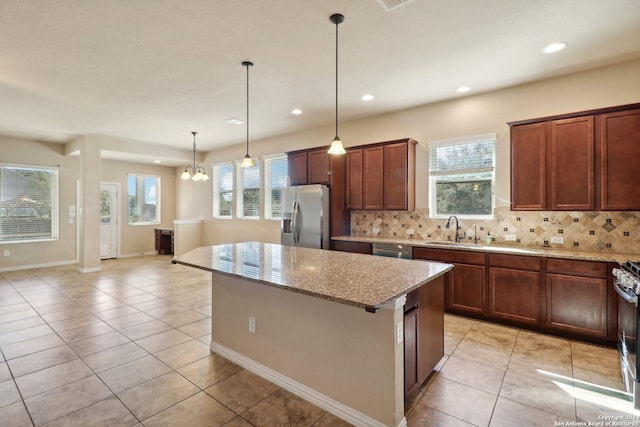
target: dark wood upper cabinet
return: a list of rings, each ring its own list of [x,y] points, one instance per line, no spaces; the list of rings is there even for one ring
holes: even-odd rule
[[[593,210],[595,206],[595,170],[594,119],[592,116],[550,121],[550,145],[549,156],[551,181],[549,193],[551,197],[550,209],[555,210]]]
[[[307,151],[297,152],[288,153],[288,173],[291,185],[303,185],[307,184]]]
[[[600,200],[603,210],[640,210],[640,188],[638,176],[640,169],[640,109],[605,114],[598,116],[599,131],[598,146],[601,158],[600,183]]]
[[[415,210],[415,143],[404,142],[384,146],[384,178],[383,182],[384,204],[385,209],[392,210]]]
[[[330,184],[331,165],[330,158],[331,156],[325,147],[317,150],[312,150],[308,152],[307,169],[308,184]]]
[[[563,210],[567,211],[610,210],[640,210],[640,188],[637,184],[637,172],[640,167],[640,103],[553,117],[508,123],[511,127],[511,210]]]
[[[347,151],[346,156],[346,184],[345,193],[346,201],[345,201],[347,209],[354,209],[361,210],[363,207],[363,149],[356,149]]]
[[[384,158],[384,151],[382,146],[378,146],[363,149],[363,167],[362,180],[363,204],[362,209],[377,210],[381,210],[385,209],[383,188],[384,182],[384,175],[383,170],[385,161]]]
[[[512,210],[541,210],[546,209],[546,135],[547,127],[545,123],[536,123],[511,127],[511,192]]]
[[[313,149],[296,151],[288,153],[288,170],[291,185],[322,184],[330,184],[330,176],[332,166],[330,156],[327,152],[328,148],[323,147]]]
[[[346,203],[347,209],[386,210],[413,210],[415,206],[415,149],[416,141],[409,139],[403,139],[347,149],[347,178],[346,187],[347,199]]]

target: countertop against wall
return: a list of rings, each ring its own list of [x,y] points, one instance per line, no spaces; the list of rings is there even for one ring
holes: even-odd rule
[[[492,244],[455,243],[450,241],[442,241],[400,238],[388,238],[357,236],[337,236],[332,238],[334,240],[370,243],[378,243],[410,245],[416,247],[425,247],[437,249],[442,249],[472,251],[518,255],[593,261],[623,263],[629,260],[640,261],[640,254],[628,253],[610,253],[561,249],[540,247],[536,248],[528,247],[520,247],[516,245]]]

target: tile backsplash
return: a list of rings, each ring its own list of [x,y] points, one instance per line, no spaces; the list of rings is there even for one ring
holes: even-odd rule
[[[484,243],[488,232],[495,244],[525,247],[543,247],[564,248],[570,250],[621,253],[640,253],[640,212],[603,212],[512,211],[508,208],[496,208],[493,220],[459,220],[460,234],[468,242],[474,242],[474,225],[476,225],[476,236]],[[428,209],[417,209],[413,211],[351,211],[351,236],[379,237],[424,240],[453,240],[454,232],[453,228],[445,229],[446,219],[430,219],[428,213]],[[514,237],[516,241],[508,241],[505,237]],[[561,238],[563,243],[555,243]]]

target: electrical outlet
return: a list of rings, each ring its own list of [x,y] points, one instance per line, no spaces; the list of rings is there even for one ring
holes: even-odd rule
[[[505,234],[505,241],[516,241],[516,235],[514,234]]]
[[[10,251],[8,250],[4,250],[4,256],[6,257],[10,256]]]
[[[408,228],[407,233],[409,236],[413,236],[414,235],[414,231],[413,229],[409,229]]]
[[[250,316],[249,319],[249,332],[251,333],[255,333],[256,331],[256,321],[255,317]]]
[[[550,243],[553,244],[563,244],[564,240],[564,238],[559,236],[555,236],[550,238]]]
[[[373,234],[378,234],[380,233],[380,229],[376,227],[374,228],[373,229]]]

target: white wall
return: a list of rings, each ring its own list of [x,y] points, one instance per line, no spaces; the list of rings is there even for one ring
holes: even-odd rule
[[[425,151],[429,141],[493,133],[497,134],[496,194],[498,207],[509,207],[510,191],[510,143],[508,122],[519,120],[640,102],[640,60],[518,86],[502,90],[458,98],[447,101],[340,124],[341,136],[346,147],[410,137],[417,140],[422,148],[416,167],[416,208],[426,208],[428,202],[427,168]],[[197,187],[190,183],[181,184],[178,193],[178,204],[189,202],[189,212],[177,211],[178,218],[192,218],[194,211],[205,221],[205,243],[210,244],[256,240],[279,243],[279,223],[270,221],[221,220],[211,219],[211,181],[205,187]],[[251,155],[258,156],[328,145],[333,136],[333,125],[327,127],[260,140],[251,141]],[[241,159],[245,148],[239,145],[207,153],[205,164]]]
[[[76,206],[76,184],[82,177],[80,157],[65,155],[65,145],[4,136],[0,136],[0,162],[4,163],[40,166],[59,166],[59,239],[55,241],[28,243],[0,243],[0,271],[33,267],[40,267],[52,265],[69,264],[77,262],[77,217],[73,224],[69,224],[69,207]],[[175,169],[171,167],[102,160],[101,181],[119,182],[121,189],[120,207],[121,241],[120,255],[126,256],[153,253],[155,249],[154,228],[172,228],[175,217],[176,200],[175,193]],[[157,175],[161,177],[161,225],[132,226],[128,225],[127,202],[127,173]],[[86,239],[99,240],[100,235],[90,235]],[[4,250],[9,250],[10,256],[4,256]]]
[[[10,137],[0,136],[0,162],[4,163],[35,166],[59,167],[59,239],[55,241],[46,241],[35,243],[0,243],[0,270],[18,266],[62,264],[76,261],[76,223],[69,224],[69,207],[76,205],[76,180],[79,179],[80,169],[78,157],[64,157],[64,146],[60,144],[47,143]],[[10,256],[3,256],[8,249]]]

